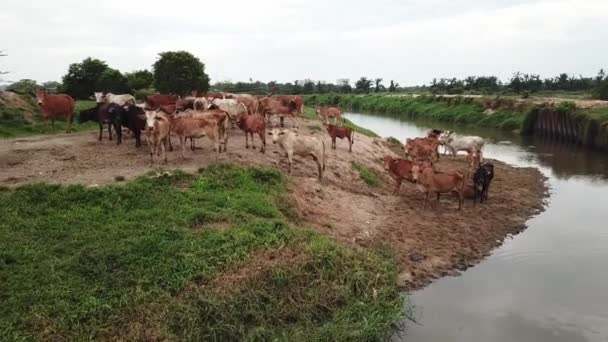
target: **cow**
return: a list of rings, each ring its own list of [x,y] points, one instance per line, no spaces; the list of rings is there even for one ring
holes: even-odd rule
[[[108,103],[114,103],[120,106],[136,105],[136,101],[135,97],[129,94],[124,94],[116,95],[111,93],[103,94],[103,92],[95,92],[94,95],[97,104]]]
[[[258,134],[259,137],[262,143],[262,147],[260,149],[260,153],[265,153],[266,143],[266,132],[265,134],[266,124],[264,119],[261,115],[256,114],[252,115],[245,115],[241,116],[238,120],[238,124],[239,128],[245,132],[246,142],[246,148],[249,148],[248,138],[251,134],[252,145],[252,149],[256,149],[254,141],[254,133]]]
[[[332,141],[332,149],[336,150],[336,138],[344,139],[345,137],[349,143],[349,152],[352,152],[352,146],[354,142],[354,132],[351,128],[345,127],[340,127],[335,125],[329,124],[325,124],[326,129]]]
[[[456,156],[459,151],[464,151],[469,152],[474,149],[481,152],[482,149],[485,143],[483,138],[476,136],[461,136],[452,131],[445,131],[440,135],[438,140],[442,144],[450,151],[453,156]]]
[[[219,152],[221,148],[219,140],[219,129],[218,122],[212,118],[208,117],[199,117],[177,116],[171,120],[171,130],[179,137],[182,159],[185,159],[186,141],[187,138],[200,138],[206,136],[214,143],[214,151]]]
[[[178,99],[178,96],[174,95],[160,94],[151,94],[153,95],[148,95],[145,100],[147,107],[152,109],[156,109],[163,105],[166,105],[175,104]]]
[[[415,161],[424,161],[428,160],[434,162],[439,159],[439,155],[437,151],[439,144],[438,140],[434,138],[415,138],[413,139],[407,138],[403,148],[407,157]]]
[[[272,136],[273,144],[278,144],[281,149],[286,152],[289,164],[288,174],[291,174],[293,160],[293,156],[296,155],[304,157],[311,156],[316,163],[318,168],[318,176],[319,180],[322,180],[324,170],[325,170],[326,161],[325,142],[315,137],[299,135],[288,129],[273,128],[268,134]]]
[[[117,145],[121,144],[122,140],[122,118],[124,114],[124,108],[115,103],[104,103],[100,104],[98,103],[95,107],[79,112],[79,123],[83,123],[89,121],[96,121],[99,125],[99,135],[98,140],[102,141],[103,124],[107,124],[108,128],[109,140],[112,140],[112,126],[115,130],[117,135]]]
[[[475,149],[473,149],[469,151],[469,152],[466,159],[469,164],[469,166],[471,170],[475,170],[480,166],[481,162],[481,152]]]
[[[203,111],[208,109],[209,107],[209,100],[203,97],[196,97],[193,103],[193,108],[194,110]]]
[[[219,147],[218,152],[222,152],[222,145],[225,153],[227,149],[228,134],[227,131],[229,127],[230,118],[229,114],[224,111],[220,109],[214,108],[216,109],[209,109],[205,111],[192,111],[190,115],[194,118],[202,118],[216,121],[218,127],[218,131]]]
[[[321,118],[324,123],[329,123],[329,119],[330,117],[334,119],[334,124],[338,125],[342,125],[342,119],[343,111],[339,107],[335,106],[316,106],[316,112],[317,116]]]
[[[168,115],[173,115],[176,113],[177,109],[177,108],[176,104],[169,104],[167,105],[162,105],[157,108],[159,110],[163,112]]]
[[[234,93],[233,98],[241,103],[246,107],[249,114],[250,115],[257,114],[258,112],[259,102],[257,98],[255,96],[247,94],[235,94]]]
[[[184,111],[188,109],[194,109],[194,103],[196,98],[195,97],[187,96],[189,97],[182,98],[178,98],[178,99],[175,104],[175,110],[176,112],[180,112]]]
[[[473,175],[474,186],[475,194],[475,203],[478,197],[481,203],[488,200],[488,196],[489,188],[492,180],[494,176],[494,168],[493,164],[488,162],[484,162],[476,169]]]
[[[150,161],[151,167],[154,163],[153,154],[161,155],[162,163],[167,164],[166,146],[165,148],[166,140],[170,133],[170,125],[171,125],[169,117],[165,114],[159,111],[153,110],[149,110],[145,112],[146,123],[145,128],[145,136],[150,149]]]
[[[426,209],[429,197],[431,192],[436,193],[438,202],[442,193],[457,193],[459,197],[459,203],[458,210],[461,210],[464,200],[464,191],[466,183],[465,176],[459,172],[446,172],[436,171],[431,164],[427,162],[412,165],[412,178],[416,181],[417,187],[421,192],[425,193],[424,205],[424,209]]]
[[[281,95],[277,96],[274,96],[278,99],[279,99],[284,106],[289,106],[292,101],[295,106],[296,112],[299,116],[303,116],[304,100],[302,96],[289,95]]]
[[[427,132],[427,138],[433,138],[438,139],[440,135],[445,131],[437,129],[436,129],[432,129]]]
[[[75,102],[73,98],[65,94],[61,94],[51,95],[46,92],[46,90],[38,89],[37,88],[36,93],[37,102],[41,109],[45,124],[45,128],[48,129],[48,120],[50,117],[52,124],[52,128],[54,131],[54,125],[55,121],[59,116],[64,115],[67,123],[66,133],[70,132],[74,112]]]
[[[230,120],[234,123],[236,123],[238,119],[243,115],[247,115],[248,111],[247,107],[242,103],[235,99],[212,99],[211,103],[228,114],[230,116]]]
[[[411,182],[414,182],[412,175],[412,162],[408,160],[402,159],[396,159],[388,155],[384,156],[384,166],[386,171],[388,171],[391,177],[395,179],[397,183],[395,188],[393,192],[394,195],[397,195],[404,179]]]
[[[259,110],[260,114],[270,120],[270,116],[275,115],[280,115],[280,124],[282,128],[283,126],[284,115],[288,115],[291,116],[293,121],[293,126],[297,128],[297,109],[295,100],[290,100],[286,106],[279,100],[275,98],[269,97],[264,97],[259,100]]]
[[[141,132],[146,130],[146,114],[144,109],[137,105],[135,106],[127,106],[124,110],[121,117],[121,124],[129,129],[133,134],[135,138],[136,142],[136,147],[141,147]]]

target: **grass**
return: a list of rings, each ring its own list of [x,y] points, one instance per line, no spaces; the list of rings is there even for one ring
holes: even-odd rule
[[[62,119],[56,120],[54,132],[49,121],[49,128],[46,129],[41,115],[39,111],[33,113],[29,113],[25,110],[20,108],[15,108],[4,106],[0,106],[0,138],[8,138],[31,135],[61,133],[65,132],[66,126],[66,122]],[[72,130],[77,132],[91,130],[97,127],[97,124],[89,122],[82,124],[77,124],[77,117],[80,110],[95,107],[95,101],[84,100],[82,101],[76,101],[75,110],[72,126]],[[33,117],[34,121],[27,120],[25,116]]]
[[[343,118],[344,126],[348,127],[352,129],[356,132],[370,137],[380,137],[376,133],[370,130],[360,126],[358,126],[347,119]],[[320,120],[317,115],[314,108],[310,107],[304,107],[304,117],[308,120]],[[315,130],[317,129],[312,129]]]
[[[358,172],[360,177],[368,186],[373,187],[378,187],[382,184],[382,180],[379,175],[375,172],[364,166],[355,162],[352,162],[351,165],[354,170]]]
[[[290,225],[290,217],[297,215],[285,200],[286,182],[280,172],[272,169],[217,165],[202,170],[196,176],[179,172],[158,172],[127,182],[98,188],[36,184],[0,192],[0,340],[164,340],[379,340],[387,338],[404,313],[404,297],[396,285],[397,271],[393,257],[382,252],[345,247],[304,228]]]
[[[426,119],[462,125],[471,125],[485,127],[491,127],[509,130],[520,129],[525,117],[525,112],[506,109],[497,111],[492,114],[484,114],[484,106],[475,99],[471,98],[457,97],[423,96],[414,97],[410,96],[364,95],[349,95],[325,94],[323,95],[314,95],[306,97],[307,104],[335,104],[349,110],[373,112],[398,117],[410,119]],[[502,101],[512,103],[514,100],[502,99]]]
[[[608,122],[608,108],[596,108],[588,111],[588,115],[592,118],[596,120],[601,123],[606,122]]]

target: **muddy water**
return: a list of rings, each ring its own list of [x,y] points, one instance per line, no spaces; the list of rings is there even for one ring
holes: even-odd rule
[[[424,289],[411,294],[419,325],[410,323],[403,336],[395,336],[394,341],[460,341],[467,342],[504,341],[567,342],[590,341],[608,341],[608,155],[571,146],[534,139],[523,139],[517,135],[489,130],[473,130],[422,122],[409,122],[391,118],[352,113],[345,116],[355,123],[370,129],[384,137],[393,136],[401,140],[407,137],[423,136],[429,127],[448,128],[464,133],[480,135],[492,142],[485,149],[485,155],[517,165],[538,167],[550,179],[551,195],[545,212],[529,220],[527,230],[507,241],[480,264],[466,271],[459,277],[448,277],[439,280]],[[499,200],[500,194],[490,193],[491,200]]]

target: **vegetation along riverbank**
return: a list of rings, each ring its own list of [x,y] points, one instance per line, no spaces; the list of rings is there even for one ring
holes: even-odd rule
[[[514,131],[527,135],[542,135],[558,140],[581,144],[585,146],[608,150],[608,102],[593,100],[567,100],[555,98],[529,99],[521,99],[510,97],[431,95],[414,96],[410,95],[359,95],[324,94],[305,96],[307,105],[326,104],[338,105],[346,110],[370,112],[410,119],[428,119],[460,125],[469,125]]]

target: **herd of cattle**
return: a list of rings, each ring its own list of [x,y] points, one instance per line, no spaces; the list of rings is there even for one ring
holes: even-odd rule
[[[245,146],[249,149],[249,137],[255,150],[254,135],[258,135],[261,142],[260,152],[264,153],[266,148],[266,134],[270,135],[274,144],[278,144],[287,157],[291,174],[294,155],[313,158],[318,168],[318,176],[321,180],[326,162],[325,142],[321,139],[298,132],[297,119],[303,115],[304,102],[301,96],[257,96],[246,94],[216,93],[205,93],[193,92],[191,96],[183,98],[175,95],[155,94],[146,97],[144,103],[137,103],[133,96],[126,94],[120,95],[95,93],[96,107],[79,112],[79,122],[94,121],[99,122],[99,140],[102,139],[103,127],[107,124],[110,141],[115,130],[117,145],[122,143],[122,127],[126,127],[135,137],[136,147],[141,146],[142,131],[150,149],[150,163],[154,164],[154,156],[160,156],[163,163],[167,163],[166,149],[173,150],[171,136],[175,135],[179,141],[182,157],[185,158],[187,140],[190,139],[190,149],[195,150],[195,139],[206,137],[213,143],[213,148],[218,154],[227,149],[229,128],[237,126],[245,133]],[[451,131],[431,130],[426,137],[405,140],[404,150],[406,158],[396,159],[387,155],[384,159],[385,168],[397,182],[394,194],[398,192],[403,180],[411,181],[425,194],[424,207],[426,208],[430,193],[436,193],[438,201],[441,194],[458,194],[460,211],[465,198],[473,198],[474,202],[487,200],[489,187],[494,175],[494,167],[490,162],[482,162],[483,138],[459,135]],[[69,133],[74,110],[74,100],[66,94],[51,95],[41,90],[35,93],[46,123],[50,118],[53,124],[56,117],[65,116]],[[354,130],[342,125],[342,110],[336,106],[316,106],[316,113],[322,120],[332,141],[332,148],[336,150],[336,139],[348,139],[350,153],[354,139]],[[455,156],[459,151],[466,151],[469,168],[466,175],[459,171],[448,172],[436,170],[434,164],[439,158],[440,145]],[[290,117],[294,129],[284,129],[284,117]]]

